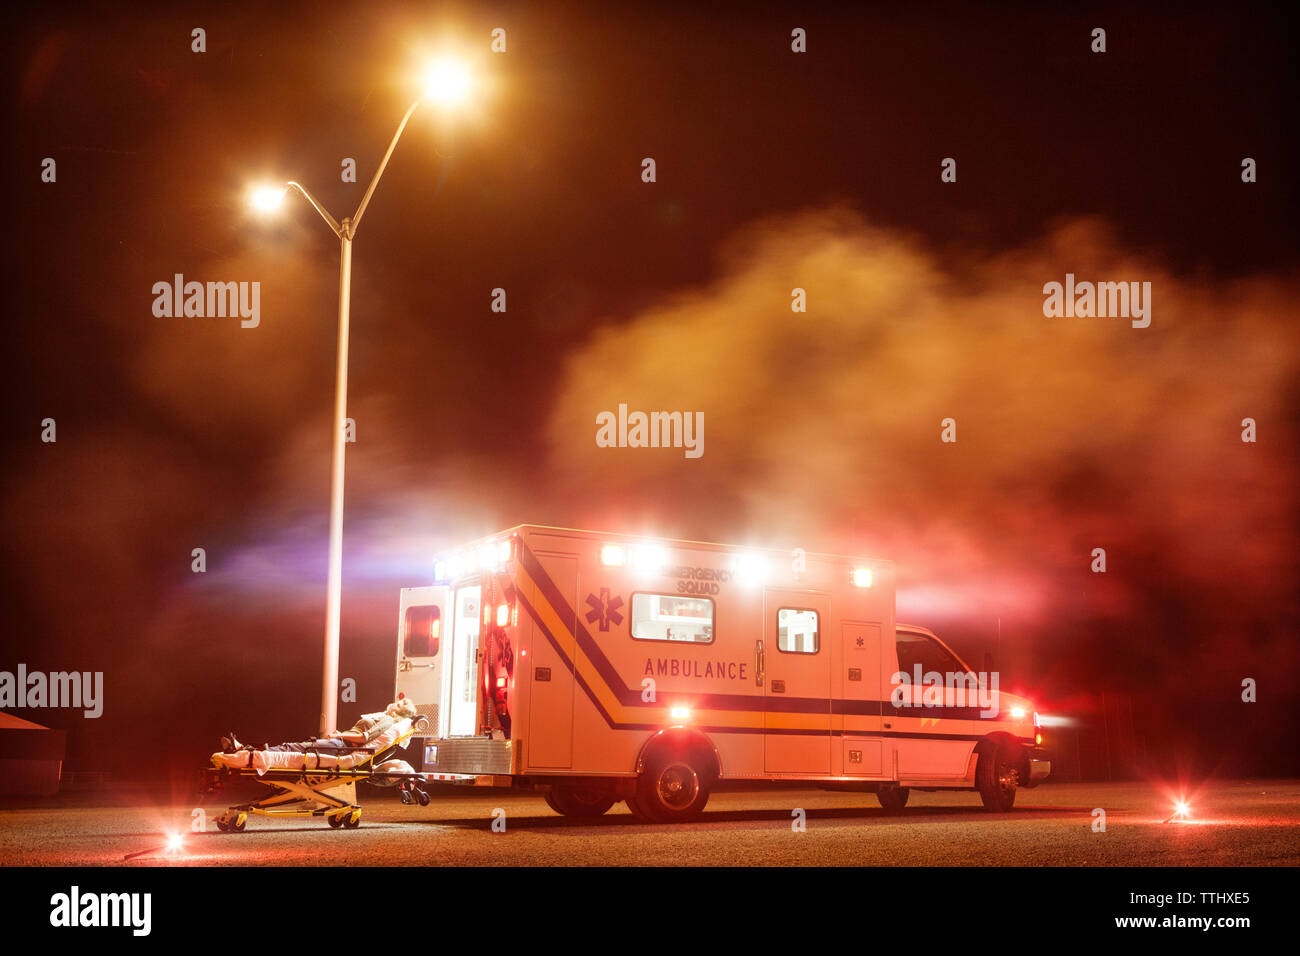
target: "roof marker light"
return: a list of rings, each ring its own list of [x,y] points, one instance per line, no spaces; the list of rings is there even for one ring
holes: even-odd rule
[[[624,566],[626,562],[626,556],[624,548],[620,545],[614,544],[606,544],[601,547],[600,555],[602,564],[607,566],[620,567]]]
[[[736,578],[741,585],[756,585],[762,582],[765,570],[763,560],[759,555],[749,553],[736,555],[733,566],[733,570]]]
[[[853,569],[852,578],[853,583],[856,587],[865,588],[870,588],[872,585],[872,569],[863,567]]]
[[[636,545],[632,550],[631,563],[636,572],[647,574],[658,574],[663,572],[670,562],[670,556],[667,549],[657,545],[648,544]]]

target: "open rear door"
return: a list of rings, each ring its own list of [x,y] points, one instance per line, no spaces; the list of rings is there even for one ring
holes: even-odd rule
[[[449,605],[449,588],[430,586],[404,589],[400,592],[398,632],[396,689],[415,702],[418,712],[429,717],[430,727],[424,734],[436,738],[443,734],[445,724],[440,713],[444,687],[444,660],[446,656],[445,640]]]

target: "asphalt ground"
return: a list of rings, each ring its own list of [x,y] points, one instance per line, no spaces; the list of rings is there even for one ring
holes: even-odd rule
[[[66,795],[46,804],[33,800],[0,802],[0,863],[5,866],[448,865],[580,866],[584,865],[897,866],[1099,866],[1300,865],[1300,781],[1255,781],[1208,785],[1189,795],[1191,819],[1167,821],[1175,794],[1166,787],[1142,783],[1048,784],[1018,794],[1017,807],[1008,814],[987,814],[973,792],[914,793],[902,815],[887,816],[871,794],[786,789],[715,792],[700,822],[666,827],[635,822],[621,803],[596,821],[557,816],[537,794],[452,789],[436,793],[428,807],[401,805],[391,791],[363,790],[363,822],[357,830],[332,830],[322,820],[251,817],[243,834],[218,833],[214,821],[226,806],[210,796],[204,804],[208,832],[189,832],[195,804],[159,806],[139,797]],[[161,848],[169,831],[182,833],[182,848],[170,852]],[[1105,811],[1105,832],[1094,831],[1097,807]],[[492,829],[498,810],[504,811],[504,832]]]

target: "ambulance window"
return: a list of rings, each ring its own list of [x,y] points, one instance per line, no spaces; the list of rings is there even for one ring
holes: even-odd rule
[[[634,639],[645,640],[712,644],[714,637],[714,603],[711,599],[691,596],[644,593],[633,593],[630,620],[630,633]]]
[[[434,604],[427,606],[411,606],[406,609],[403,624],[403,650],[406,657],[431,657],[437,655],[440,636],[440,608]]]
[[[779,608],[777,618],[778,631],[777,640],[778,651],[790,653],[817,653],[819,649],[819,614],[815,609]]]
[[[951,673],[965,673],[967,669],[959,660],[940,643],[929,636],[900,630],[896,632],[896,643],[900,670],[911,675],[919,664],[922,673],[935,672],[944,674]]]

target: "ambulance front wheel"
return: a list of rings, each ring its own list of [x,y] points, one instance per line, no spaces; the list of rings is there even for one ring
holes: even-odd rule
[[[661,753],[651,758],[638,779],[636,797],[628,802],[629,809],[639,818],[661,823],[685,822],[696,819],[702,812],[709,796],[710,776],[694,754]]]
[[[1018,784],[1017,755],[1009,745],[1001,744],[981,754],[978,761],[976,775],[976,786],[985,809],[991,812],[1008,812],[1013,808]]]

